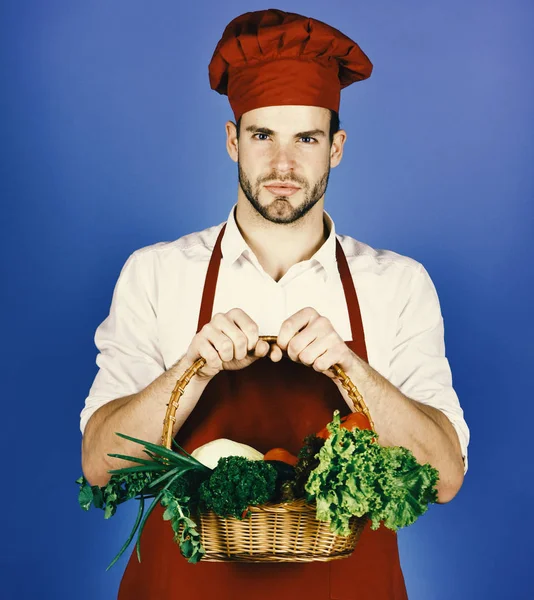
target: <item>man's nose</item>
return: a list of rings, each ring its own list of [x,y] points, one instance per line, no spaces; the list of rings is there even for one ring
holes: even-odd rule
[[[296,166],[296,161],[294,152],[291,149],[284,145],[278,144],[275,149],[271,161],[271,166],[273,170],[280,171],[284,172],[294,170]]]

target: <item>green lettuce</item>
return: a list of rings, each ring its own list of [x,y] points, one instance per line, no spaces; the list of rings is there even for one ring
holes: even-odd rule
[[[311,472],[305,487],[310,499],[315,500],[317,508],[317,519],[329,523],[332,531],[339,535],[350,535],[350,518],[367,516],[371,521],[371,528],[377,530],[382,521],[386,527],[395,531],[411,524],[428,509],[428,505],[437,501],[437,484],[439,477],[438,471],[429,464],[420,465],[410,450],[403,447],[383,447],[377,442],[378,436],[374,431],[357,429],[349,430],[341,427],[340,413],[336,409],[332,422],[327,425],[330,435],[318,453],[319,465]]]

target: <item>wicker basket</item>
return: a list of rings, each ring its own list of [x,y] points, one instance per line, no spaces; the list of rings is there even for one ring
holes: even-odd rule
[[[211,511],[200,512],[194,517],[200,534],[201,542],[206,551],[201,561],[210,562],[297,562],[328,561],[347,557],[352,554],[365,525],[366,518],[351,518],[350,523],[351,533],[345,537],[334,534],[330,529],[329,524],[316,519],[316,505],[301,499],[277,504],[271,503],[249,507],[250,516],[242,520],[231,517],[223,518]],[[171,449],[173,428],[179,400],[190,380],[207,361],[200,357],[176,383],[168,405],[163,428],[162,445]],[[334,365],[330,368],[338,378],[354,404],[355,410],[366,415],[373,429],[373,421],[359,391],[339,365]],[[276,336],[259,336],[269,343],[276,341]]]

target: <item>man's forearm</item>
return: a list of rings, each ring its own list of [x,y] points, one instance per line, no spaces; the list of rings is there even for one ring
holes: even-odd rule
[[[107,456],[111,453],[147,458],[142,446],[114,434],[118,432],[151,442],[160,444],[167,404],[177,381],[191,364],[183,356],[179,361],[144,389],[136,394],[116,399],[105,404],[92,415],[85,428],[82,443],[82,470],[90,484],[104,486],[112,476],[106,471],[134,465],[128,461]],[[192,411],[209,381],[193,377],[185,389],[184,393],[180,399],[173,431],[174,436]]]
[[[439,471],[438,496],[440,502],[446,502],[453,498],[462,485],[464,472],[459,441],[455,430],[447,417],[440,411],[406,397],[403,393],[354,353],[354,366],[346,372],[363,397],[373,419],[376,431],[380,437],[380,443],[385,446],[403,446],[411,450],[420,463],[429,463]],[[335,381],[348,403],[352,405],[347,393],[341,386],[340,381]]]

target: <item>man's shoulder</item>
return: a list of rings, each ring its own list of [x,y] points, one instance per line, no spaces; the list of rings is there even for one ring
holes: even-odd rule
[[[340,242],[347,258],[347,261],[351,270],[370,270],[380,273],[390,270],[404,270],[413,271],[421,268],[421,263],[412,257],[384,248],[376,248],[351,236],[337,233],[336,236]]]
[[[170,241],[161,241],[139,248],[132,253],[131,258],[136,259],[145,264],[156,262],[165,261],[197,260],[202,261],[208,259],[212,252],[216,241],[217,236],[224,223],[220,223],[201,230],[192,232]]]
[[[129,260],[135,260],[148,268],[167,266],[175,267],[179,264],[203,262],[208,262],[210,258],[218,235],[224,223],[223,222],[204,229],[192,232],[170,241],[161,241],[139,248],[132,253]],[[376,248],[349,235],[336,232],[336,236],[344,250],[351,272],[363,271],[376,273],[377,275],[405,272],[410,274],[422,267],[421,263],[411,257],[386,248]]]

